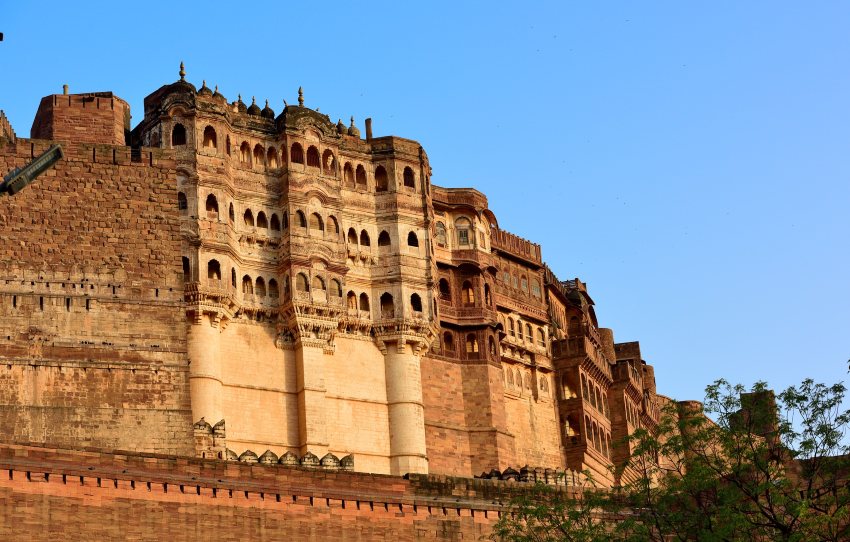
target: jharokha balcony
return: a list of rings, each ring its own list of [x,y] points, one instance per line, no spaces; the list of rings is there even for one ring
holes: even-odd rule
[[[538,267],[543,265],[540,245],[529,241],[511,233],[494,227],[491,231],[491,247],[495,250],[503,252],[525,261]]]

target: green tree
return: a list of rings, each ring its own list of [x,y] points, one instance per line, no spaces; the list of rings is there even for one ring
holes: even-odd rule
[[[791,542],[850,541],[850,448],[846,440],[850,412],[841,408],[846,390],[842,384],[828,386],[808,380],[775,396],[760,382],[749,391],[721,380],[707,387],[704,411],[698,403],[671,403],[663,409],[657,430],[638,429],[630,438],[632,453],[628,466],[631,482],[615,491],[593,493],[593,497],[581,501],[566,499],[555,493],[539,501],[534,493],[512,503],[514,514],[502,517],[495,534],[499,540],[596,540],[602,528],[605,540],[636,541],[727,541],[778,540]]]

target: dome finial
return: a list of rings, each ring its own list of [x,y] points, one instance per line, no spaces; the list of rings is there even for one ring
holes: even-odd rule
[[[353,114],[350,118],[351,124],[351,126],[354,126],[355,124],[355,120]]]
[[[180,69],[179,73],[180,77],[180,81],[185,80],[185,74],[186,76],[185,67],[183,61],[181,61],[180,65]]]
[[[269,107],[269,102],[267,98],[265,101],[265,107],[269,108],[267,107]]]
[[[304,106],[303,87],[299,86],[298,93],[298,98],[299,106],[302,107]]]

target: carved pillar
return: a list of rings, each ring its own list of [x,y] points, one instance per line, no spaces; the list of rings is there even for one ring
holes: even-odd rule
[[[421,337],[408,338],[394,334],[388,335],[378,335],[378,344],[384,354],[387,392],[390,444],[390,458],[391,474],[398,475],[409,473],[428,473],[425,433],[420,362],[423,351],[426,344]]]
[[[190,390],[190,395],[193,420],[198,421],[202,418],[216,422],[224,418],[221,401],[222,384],[219,351],[220,328],[218,319],[214,316],[204,315],[197,315],[192,320],[188,333],[188,347]]]

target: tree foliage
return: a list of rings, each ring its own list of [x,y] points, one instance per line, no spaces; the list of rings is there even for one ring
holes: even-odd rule
[[[841,409],[846,389],[842,384],[828,386],[808,380],[775,396],[760,382],[749,391],[721,380],[707,387],[704,412],[694,403],[671,403],[664,408],[657,429],[638,429],[630,438],[631,453],[624,484],[618,491],[602,492],[583,491],[584,499],[559,499],[556,492],[539,500],[534,492],[513,503],[514,514],[504,515],[496,529],[497,540],[526,541],[618,540],[623,541],[743,541],[762,540],[795,542],[850,541],[850,447],[847,442],[850,411]],[[616,521],[601,521],[615,516]]]

